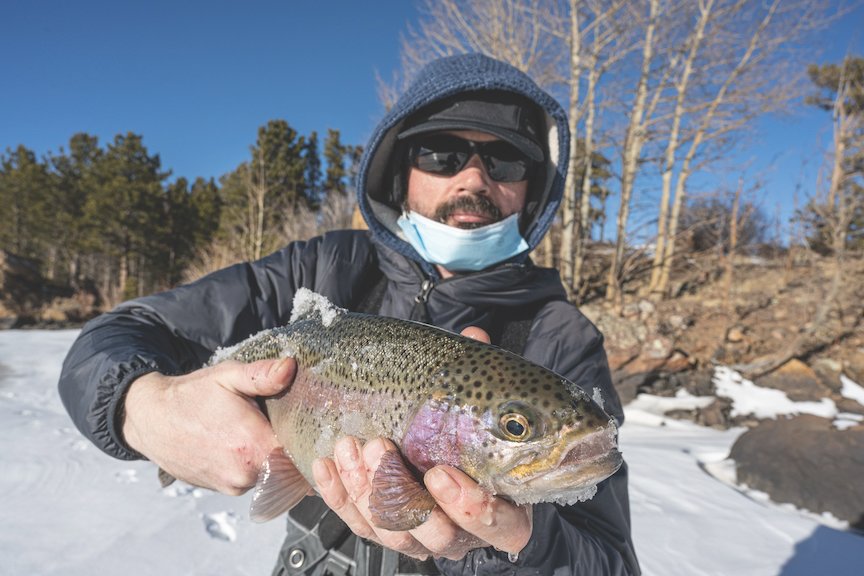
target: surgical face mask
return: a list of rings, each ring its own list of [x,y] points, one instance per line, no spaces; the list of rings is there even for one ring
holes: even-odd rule
[[[518,226],[518,213],[490,225],[473,229],[456,228],[427,218],[415,212],[406,212],[396,222],[405,234],[407,240],[426,261],[437,264],[450,271],[477,271],[508,259],[529,249],[529,245],[520,234]]]

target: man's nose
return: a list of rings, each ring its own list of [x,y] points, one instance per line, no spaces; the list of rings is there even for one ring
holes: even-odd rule
[[[478,154],[473,154],[460,172],[455,176],[459,178],[460,188],[471,191],[481,193],[488,191],[491,180],[481,159]]]

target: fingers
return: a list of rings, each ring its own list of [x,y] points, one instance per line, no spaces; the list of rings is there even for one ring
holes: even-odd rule
[[[376,541],[374,530],[358,510],[344,486],[334,461],[327,458],[317,459],[313,464],[313,476],[320,495],[325,502],[349,527],[355,534],[365,539]]]
[[[383,546],[416,558],[426,558],[431,552],[417,541],[409,531],[395,532],[378,528],[371,520],[372,515],[369,510],[369,496],[371,492],[371,480],[381,456],[386,450],[396,448],[389,441],[375,440],[362,447],[357,439],[350,437],[339,440],[336,444],[334,452],[335,461],[327,459],[319,459],[313,466],[313,474],[321,496],[331,509],[335,511],[356,535],[378,543]]]
[[[532,511],[530,506],[517,506],[509,502],[491,495],[482,489],[469,477],[457,469],[447,466],[438,466],[428,471],[424,478],[426,486],[442,510],[456,525],[497,549],[508,552],[517,553],[525,547],[532,533]]]
[[[488,333],[484,330],[478,327],[474,326],[470,326],[461,331],[461,335],[466,337],[480,341],[488,344],[491,343],[491,339]]]
[[[292,383],[296,373],[297,366],[294,358],[282,358],[273,360],[263,360],[251,363],[245,363],[233,361],[222,362],[212,367],[214,379],[225,388],[239,394],[250,397],[260,396],[265,397],[277,394],[285,389]]]
[[[530,507],[520,507],[490,495],[479,487],[472,479],[455,469],[443,466],[429,470],[425,479],[430,492],[439,504],[424,523],[408,531],[400,532],[387,531],[376,526],[369,508],[372,479],[384,452],[396,448],[391,442],[381,439],[372,440],[363,447],[356,438],[346,438],[337,442],[333,459],[319,459],[313,467],[316,484],[323,499],[345,522],[358,535],[405,554],[421,558],[427,555],[456,559],[463,558],[471,549],[493,545],[500,550],[515,553],[521,551],[527,543],[532,531]]]

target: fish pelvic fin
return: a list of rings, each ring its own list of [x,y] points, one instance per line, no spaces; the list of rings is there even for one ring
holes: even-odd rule
[[[250,507],[250,519],[255,522],[264,522],[274,519],[292,508],[297,504],[309,493],[310,485],[284,452],[283,448],[279,447],[273,450],[267,457],[260,473],[254,490]]]
[[[435,506],[436,502],[406,466],[398,451],[388,450],[383,454],[379,465],[372,479],[369,501],[369,510],[372,516],[372,521],[377,527],[392,531],[402,531],[414,528],[422,524],[430,515]]]
[[[169,473],[160,467],[158,470],[158,478],[162,488],[166,488],[175,482],[176,478]]]

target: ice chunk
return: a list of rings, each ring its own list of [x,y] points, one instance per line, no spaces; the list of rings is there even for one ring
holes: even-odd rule
[[[296,293],[293,302],[293,308],[290,320],[292,323],[299,319],[310,315],[316,313],[320,315],[322,323],[325,327],[329,327],[335,319],[346,311],[345,309],[338,307],[333,304],[325,297],[306,288],[300,288]]]

